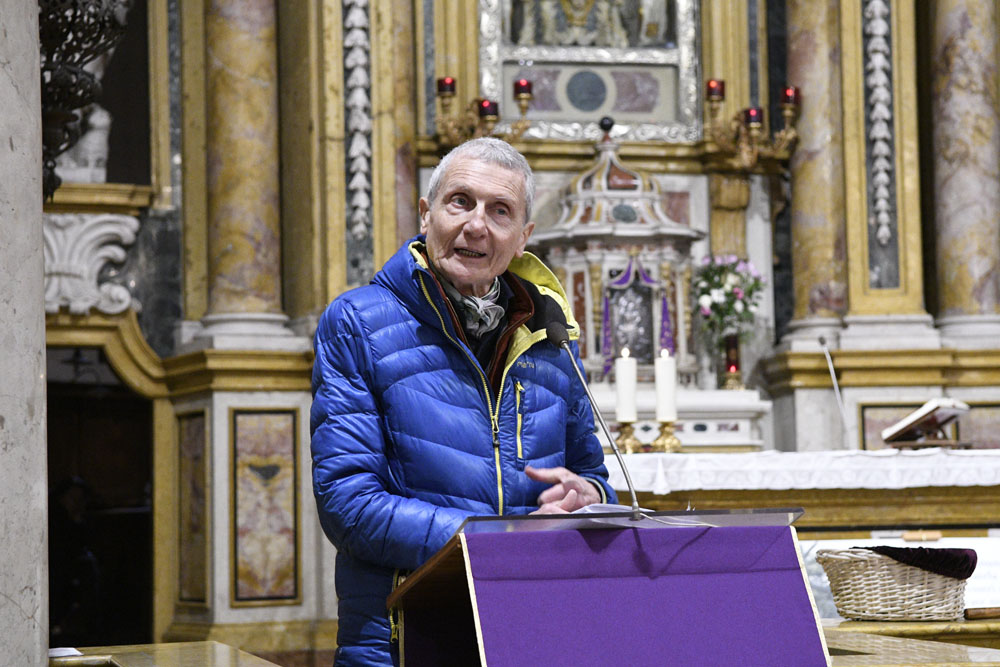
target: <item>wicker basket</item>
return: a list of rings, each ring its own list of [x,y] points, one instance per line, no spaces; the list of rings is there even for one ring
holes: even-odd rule
[[[962,618],[964,610],[964,594],[966,581],[933,573],[898,561],[866,549],[851,549],[841,550],[823,549],[816,552],[816,560],[821,564],[829,579],[835,605],[840,615],[851,620],[957,620]]]

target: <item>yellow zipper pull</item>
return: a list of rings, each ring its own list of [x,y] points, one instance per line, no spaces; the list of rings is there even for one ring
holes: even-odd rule
[[[402,612],[396,607],[391,607],[388,612],[388,616],[390,624],[390,642],[397,642],[399,637],[399,619]],[[392,591],[396,590],[405,578],[405,572],[398,568],[394,570],[392,580]]]
[[[396,643],[399,639],[399,624],[396,618],[397,609],[394,607],[389,610],[389,618],[391,631],[390,638],[390,642]]]

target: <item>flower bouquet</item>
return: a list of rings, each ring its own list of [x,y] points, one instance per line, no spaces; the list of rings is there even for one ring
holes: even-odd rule
[[[705,256],[698,268],[694,282],[694,296],[703,331],[710,336],[712,345],[726,354],[725,366],[727,375],[726,386],[730,388],[742,388],[739,376],[739,338],[748,332],[753,324],[766,281],[752,264],[733,255]]]

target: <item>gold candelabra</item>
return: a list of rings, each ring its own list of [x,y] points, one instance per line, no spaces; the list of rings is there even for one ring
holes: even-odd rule
[[[633,422],[619,422],[619,435],[616,439],[615,442],[620,452],[631,454],[640,452],[642,447],[641,443],[635,435]]]
[[[671,421],[664,421],[660,423],[660,432],[657,438],[651,444],[651,452],[675,453],[681,451],[681,442],[675,434],[675,422]]]
[[[763,108],[751,107],[734,114],[727,123],[719,117],[725,96],[724,80],[710,79],[706,85],[706,96],[709,107],[709,124],[706,134],[724,157],[728,166],[743,171],[752,170],[761,159],[787,160],[794,150],[798,137],[794,124],[799,116],[800,94],[797,87],[785,86],[781,108],[783,127],[770,138],[765,130]]]
[[[495,136],[510,142],[519,141],[530,126],[530,122],[527,118],[527,111],[533,98],[531,81],[524,79],[514,81],[514,97],[520,112],[520,117],[512,123],[509,131],[498,133],[494,130],[499,120],[498,105],[496,101],[477,97],[470,101],[464,110],[458,111],[454,109],[456,81],[453,77],[445,77],[437,80],[437,96],[441,104],[441,110],[436,119],[436,138],[439,145],[450,148],[470,139],[486,136]]]

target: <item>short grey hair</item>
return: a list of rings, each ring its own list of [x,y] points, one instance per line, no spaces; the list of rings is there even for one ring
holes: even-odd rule
[[[530,220],[535,192],[535,183],[532,170],[524,156],[505,141],[494,137],[481,137],[464,142],[447,153],[433,170],[429,181],[427,198],[432,204],[435,200],[442,180],[452,161],[459,157],[467,157],[499,167],[520,173],[524,178],[525,224]]]

